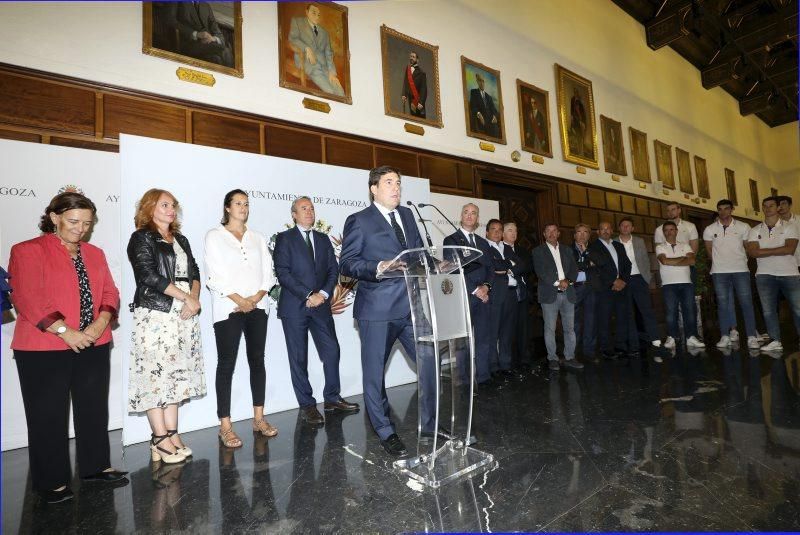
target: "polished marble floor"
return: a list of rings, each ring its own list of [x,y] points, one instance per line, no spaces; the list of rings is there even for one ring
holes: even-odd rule
[[[800,530],[800,354],[794,341],[783,355],[752,354],[737,349],[653,354],[629,361],[588,363],[584,372],[549,372],[542,367],[477,400],[474,428],[479,448],[494,454],[500,464],[493,470],[435,492],[424,491],[391,471],[392,460],[384,454],[364,414],[328,417],[324,427],[316,429],[302,423],[296,410],[270,416],[281,432],[273,439],[253,438],[248,420],[234,425],[246,444],[236,452],[219,448],[214,428],[183,435],[196,454],[186,465],[159,467],[150,464],[146,444],[116,450],[114,464],[131,471],[131,484],[112,490],[73,483],[77,499],[58,505],[43,505],[29,490],[27,450],[16,450],[2,454],[2,512],[4,533],[70,532],[75,533],[298,533],[456,531],[549,531]],[[416,388],[409,384],[388,391],[400,435],[410,442],[416,421]],[[120,442],[120,432],[111,432],[112,445]]]

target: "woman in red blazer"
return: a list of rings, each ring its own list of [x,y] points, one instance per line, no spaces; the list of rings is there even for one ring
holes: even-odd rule
[[[11,346],[17,366],[27,423],[30,464],[33,486],[49,504],[72,499],[68,439],[68,420],[70,396],[72,400],[79,472],[83,481],[127,483],[126,473],[111,469],[107,428],[110,363],[111,321],[116,317],[119,306],[119,295],[102,250],[81,241],[94,223],[96,208],[91,200],[78,193],[66,192],[53,198],[41,219],[42,236],[15,245],[11,251],[9,270],[13,303],[18,316]]]

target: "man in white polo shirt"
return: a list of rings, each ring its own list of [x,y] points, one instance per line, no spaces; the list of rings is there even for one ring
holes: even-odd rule
[[[780,195],[776,197],[778,204],[778,214],[783,221],[793,224],[800,235],[800,219],[792,213],[792,204],[793,200],[790,196]],[[798,246],[795,252],[794,256],[799,268],[800,268],[800,246]]]
[[[718,219],[705,229],[703,235],[706,251],[712,262],[711,273],[716,295],[721,338],[716,347],[723,348],[730,347],[732,342],[730,331],[736,328],[736,310],[733,296],[734,292],[741,308],[748,340],[748,348],[755,349],[760,347],[756,327],[747,254],[745,247],[750,231],[749,225],[732,217],[733,203],[726,198],[717,203]]]
[[[695,254],[690,244],[677,241],[678,227],[673,221],[667,221],[661,226],[666,241],[656,247],[656,253],[659,263],[660,274],[667,319],[668,335],[663,347],[670,349],[675,348],[676,341],[679,337],[678,314],[679,303],[683,313],[684,330],[687,348],[702,348],[706,345],[698,339],[695,302],[694,295],[694,286],[691,281],[690,268],[695,262]]]
[[[791,308],[796,328],[800,323],[800,276],[794,254],[798,244],[798,232],[795,226],[782,220],[778,214],[778,203],[776,197],[766,197],[761,204],[765,218],[764,222],[754,226],[751,230],[748,238],[747,249],[749,255],[757,260],[756,284],[761,302],[766,326],[772,341],[761,349],[765,351],[781,351],[783,347],[780,338],[780,327],[778,313],[778,296],[782,293]]]
[[[681,219],[682,210],[680,204],[671,201],[666,208],[669,221],[674,222],[678,230],[676,238],[678,242],[685,243],[691,246],[692,252],[696,254],[699,247],[699,237],[697,229],[694,223]],[[658,245],[666,242],[662,224],[655,229],[654,238],[654,244]]]

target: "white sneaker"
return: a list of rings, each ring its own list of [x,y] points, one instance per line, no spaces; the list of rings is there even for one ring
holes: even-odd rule
[[[686,341],[687,347],[698,348],[704,348],[705,344],[694,336],[690,336]]]
[[[757,349],[761,348],[759,340],[756,336],[751,336],[749,337],[748,338],[748,343],[747,341],[748,348],[753,349]]]
[[[733,342],[738,342],[739,340],[739,335],[738,331],[735,328],[730,330],[729,337],[732,343]]]
[[[668,336],[664,343],[664,347],[668,349],[674,349],[676,345],[674,338],[670,336]]]
[[[654,340],[650,342],[653,347],[659,348],[663,345],[662,344],[661,340]]]
[[[760,348],[762,352],[780,351],[784,350],[781,342],[777,340],[773,340],[773,341],[766,345]]]
[[[726,335],[721,337],[720,341],[716,344],[716,347],[721,348],[727,348],[731,346],[732,342],[732,338]]]

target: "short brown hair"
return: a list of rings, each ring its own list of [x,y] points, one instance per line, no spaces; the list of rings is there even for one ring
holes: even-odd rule
[[[96,206],[92,201],[80,193],[74,192],[64,192],[53,197],[40,219],[39,228],[43,233],[51,233],[55,231],[55,226],[50,217],[51,212],[59,215],[70,210],[77,209],[87,209],[91,211],[94,219],[96,215]]]
[[[173,194],[166,190],[153,188],[144,194],[136,206],[136,213],[134,219],[136,229],[148,229],[154,231],[158,230],[152,219],[159,198],[164,194],[170,196],[174,202],[176,211],[179,212],[179,205],[178,201]],[[168,226],[171,233],[179,233],[181,226],[177,218]]]

